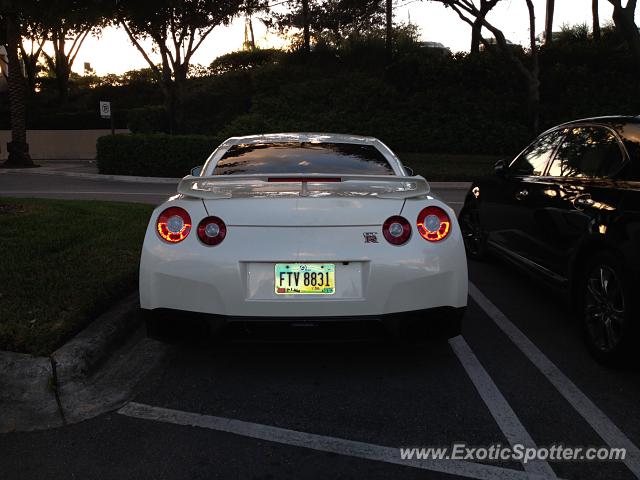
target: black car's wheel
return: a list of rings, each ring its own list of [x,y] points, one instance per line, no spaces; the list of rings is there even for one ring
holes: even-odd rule
[[[628,359],[634,345],[637,340],[637,320],[634,316],[637,311],[637,302],[630,292],[630,283],[628,274],[613,255],[605,252],[595,255],[587,264],[581,280],[579,292],[581,309],[580,313],[583,330],[588,347],[597,360],[607,364],[616,364]]]
[[[459,215],[459,221],[466,251],[469,258],[480,260],[486,258],[486,236],[481,224],[478,209],[475,205],[467,204],[463,208]]]

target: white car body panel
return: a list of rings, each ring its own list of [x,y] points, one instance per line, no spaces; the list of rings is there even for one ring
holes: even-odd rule
[[[467,305],[467,264],[462,238],[454,212],[434,195],[407,196],[410,198],[380,198],[364,196],[303,196],[299,193],[265,197],[264,191],[250,192],[245,191],[236,198],[197,198],[178,194],[154,210],[147,230],[141,258],[140,275],[140,300],[142,309],[170,309],[235,317],[249,317],[270,319],[374,316],[442,307],[462,308]],[[335,263],[336,292],[332,295],[279,295],[274,290],[274,263]],[[203,170],[203,176],[211,175],[216,162],[232,144],[252,142],[280,141],[284,138],[305,141],[355,142],[372,143],[387,157],[397,175],[409,180],[419,177],[407,177],[399,160],[378,140],[360,137],[308,134],[241,137],[227,140],[212,154]],[[190,213],[193,226],[190,234],[181,243],[171,244],[161,239],[156,230],[156,221],[160,213],[170,206],[182,207]],[[422,238],[415,227],[419,211],[432,204],[447,211],[452,223],[451,233],[442,241],[433,243]],[[195,231],[200,219],[214,215],[222,218],[227,226],[227,236],[218,246],[207,246],[200,241]],[[406,244],[398,246],[388,243],[382,235],[382,223],[392,215],[403,215],[412,224],[412,236]],[[377,243],[365,242],[365,234],[376,233]],[[299,189],[301,184],[293,182],[294,189]]]

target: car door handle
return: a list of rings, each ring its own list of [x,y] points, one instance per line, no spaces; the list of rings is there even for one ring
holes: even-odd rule
[[[522,200],[526,198],[529,194],[528,190],[524,189],[515,194],[515,198],[518,200]]]
[[[575,208],[580,209],[591,206],[595,203],[594,202],[590,195],[591,194],[581,194],[574,198],[572,202]]]

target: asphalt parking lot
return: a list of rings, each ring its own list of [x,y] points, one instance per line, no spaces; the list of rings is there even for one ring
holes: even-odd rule
[[[0,435],[0,478],[254,478],[259,479],[346,478],[570,478],[613,479],[640,478],[640,369],[612,370],[600,366],[586,353],[566,308],[553,294],[496,260],[485,263],[470,262],[470,300],[461,338],[417,344],[396,343],[374,334],[343,342],[337,328],[332,341],[313,341],[313,329],[295,330],[276,338],[249,331],[240,331],[209,341],[176,345],[164,363],[142,382],[134,399],[121,409],[78,424],[45,431]],[[398,447],[446,447],[456,443],[476,446],[524,444],[530,446],[627,447],[626,462],[575,462],[535,461],[525,465],[515,461],[402,461]],[[160,195],[162,190],[136,190],[135,185],[124,187],[124,194]],[[457,208],[464,192],[450,191],[442,196]],[[2,187],[7,175],[0,175],[0,193],[12,195]],[[88,191],[87,183],[79,182],[77,191]],[[46,187],[31,179],[31,189]]]

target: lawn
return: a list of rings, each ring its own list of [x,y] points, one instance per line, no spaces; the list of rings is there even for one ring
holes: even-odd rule
[[[145,230],[152,208],[145,205],[90,201],[78,201],[0,198],[0,349],[42,355],[49,354],[84,327],[89,322],[124,296],[137,288],[139,258]]]
[[[481,177],[493,174],[493,165],[498,160],[507,156],[477,155],[463,155],[441,154],[415,153],[404,153],[398,155],[402,162],[407,166],[413,169],[415,173],[423,176],[429,181],[472,181]]]

